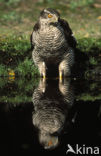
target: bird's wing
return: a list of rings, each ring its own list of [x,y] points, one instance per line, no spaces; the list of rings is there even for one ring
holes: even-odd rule
[[[31,47],[32,51],[34,49],[35,43],[35,35],[36,31],[38,31],[40,27],[40,25],[38,21],[34,26],[33,29],[33,31],[30,37]]]
[[[69,24],[67,23],[68,22],[63,19],[59,19],[60,24],[64,31],[65,37],[67,41],[70,46],[71,47],[76,48],[77,42],[73,34],[71,29],[70,28]]]
[[[30,37],[31,49],[32,51],[34,49],[34,45],[35,45],[33,41],[33,31]]]

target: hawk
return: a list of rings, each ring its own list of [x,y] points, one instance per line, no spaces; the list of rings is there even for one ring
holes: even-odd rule
[[[34,106],[32,118],[33,124],[38,130],[38,135],[40,144],[46,149],[52,149],[58,146],[59,144],[60,139],[59,136],[65,132],[69,131],[72,124],[73,124],[72,121],[75,120],[75,112],[71,110],[74,110],[74,98],[73,87],[71,84],[70,79],[63,79],[63,81],[61,82],[56,81],[52,80],[40,79],[39,83],[37,88],[35,88],[32,99],[33,105]]]
[[[53,64],[55,66],[58,68],[59,76],[60,80],[63,76],[70,76],[71,74],[71,67],[73,66],[74,62],[74,50],[76,46],[76,40],[73,35],[72,31],[69,25],[65,20],[60,18],[60,16],[59,12],[54,9],[50,8],[49,8],[41,11],[40,15],[37,22],[34,26],[33,31],[31,35],[31,45],[33,50],[32,53],[33,60],[35,64],[38,68],[41,76],[44,78],[46,77],[48,68],[50,66],[51,68]]]

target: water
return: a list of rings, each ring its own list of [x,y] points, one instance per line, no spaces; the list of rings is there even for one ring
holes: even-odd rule
[[[61,82],[57,79],[50,79],[46,80],[40,79],[33,79],[29,80],[25,79],[17,79],[9,77],[5,79],[0,78],[0,150],[0,154],[3,150],[3,155],[5,154],[7,155],[12,154],[16,155],[20,154],[29,155],[49,155],[47,154],[54,155],[70,155],[70,153],[66,154],[68,148],[68,144],[75,149],[77,144],[84,148],[89,146],[93,148],[96,146],[100,148],[101,144],[101,91],[101,82],[98,80],[84,80],[76,79],[78,80],[70,79],[63,79]]]

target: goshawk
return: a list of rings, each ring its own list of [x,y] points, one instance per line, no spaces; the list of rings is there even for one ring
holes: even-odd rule
[[[38,68],[41,76],[44,78],[46,77],[46,74],[49,66],[53,65],[57,67],[59,72],[59,77],[61,80],[62,76],[70,76],[71,74],[71,68],[74,63],[74,50],[76,46],[76,40],[73,35],[72,30],[71,30],[69,25],[65,20],[60,18],[60,14],[55,10],[50,8],[46,9],[45,9],[42,11],[41,12],[37,22],[34,26],[33,31],[31,35],[31,43],[33,51],[32,52],[32,56],[35,64]]]

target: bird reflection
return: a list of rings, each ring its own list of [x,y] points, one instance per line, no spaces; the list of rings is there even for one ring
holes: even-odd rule
[[[59,137],[63,131],[65,127],[66,124],[67,126],[71,119],[69,117],[69,113],[71,109],[73,106],[74,98],[73,91],[72,87],[70,83],[70,79],[65,79],[61,81],[53,80],[49,81],[51,80],[40,79],[39,85],[38,86],[34,91],[32,100],[33,100],[34,109],[32,117],[33,123],[33,124],[38,130],[38,136],[40,144],[46,149],[52,149],[58,146],[59,144]]]

